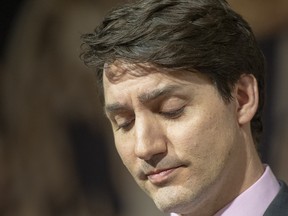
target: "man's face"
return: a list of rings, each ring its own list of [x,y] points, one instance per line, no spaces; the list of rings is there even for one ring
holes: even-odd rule
[[[127,73],[114,80],[104,74],[104,92],[106,113],[112,125],[116,147],[124,163],[138,184],[154,201],[159,208],[165,212],[178,212],[187,213],[192,208],[196,210],[202,208],[208,203],[217,206],[217,200],[227,199],[234,191],[225,191],[224,187],[230,189],[229,185],[234,184],[239,176],[235,173],[240,172],[241,159],[244,154],[240,144],[241,140],[239,133],[239,127],[237,119],[237,109],[234,102],[225,103],[212,83],[207,77],[198,73],[186,72],[176,72],[154,71],[151,68],[151,72],[138,76]],[[116,72],[121,68],[112,65],[109,72]]]

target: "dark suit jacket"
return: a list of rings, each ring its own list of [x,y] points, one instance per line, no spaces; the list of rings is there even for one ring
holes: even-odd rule
[[[288,216],[288,189],[287,185],[283,182],[280,182],[281,188],[279,192],[270,205],[264,214],[264,216]]]

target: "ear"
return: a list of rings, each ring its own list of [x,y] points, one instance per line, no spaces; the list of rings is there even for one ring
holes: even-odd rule
[[[259,101],[259,97],[258,86],[256,78],[251,74],[243,74],[237,82],[234,89],[236,98],[237,108],[238,121],[240,125],[242,125],[251,121],[257,110]]]

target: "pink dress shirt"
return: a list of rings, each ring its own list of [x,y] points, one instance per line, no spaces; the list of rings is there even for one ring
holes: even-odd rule
[[[265,166],[265,170],[263,174],[254,184],[228,204],[224,208],[217,212],[214,216],[244,216],[242,215],[249,216],[262,216],[272,201],[276,196],[280,189],[280,186],[276,178],[272,172],[269,166]],[[171,216],[176,216],[178,215],[172,212]]]

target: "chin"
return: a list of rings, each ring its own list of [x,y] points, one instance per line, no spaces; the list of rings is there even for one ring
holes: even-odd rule
[[[196,208],[199,203],[199,199],[197,195],[191,191],[191,188],[187,189],[182,186],[171,186],[167,187],[158,189],[158,191],[153,194],[152,198],[155,204],[159,210],[165,213],[179,212],[184,213],[189,211],[187,210],[191,208],[191,206],[192,206]]]

